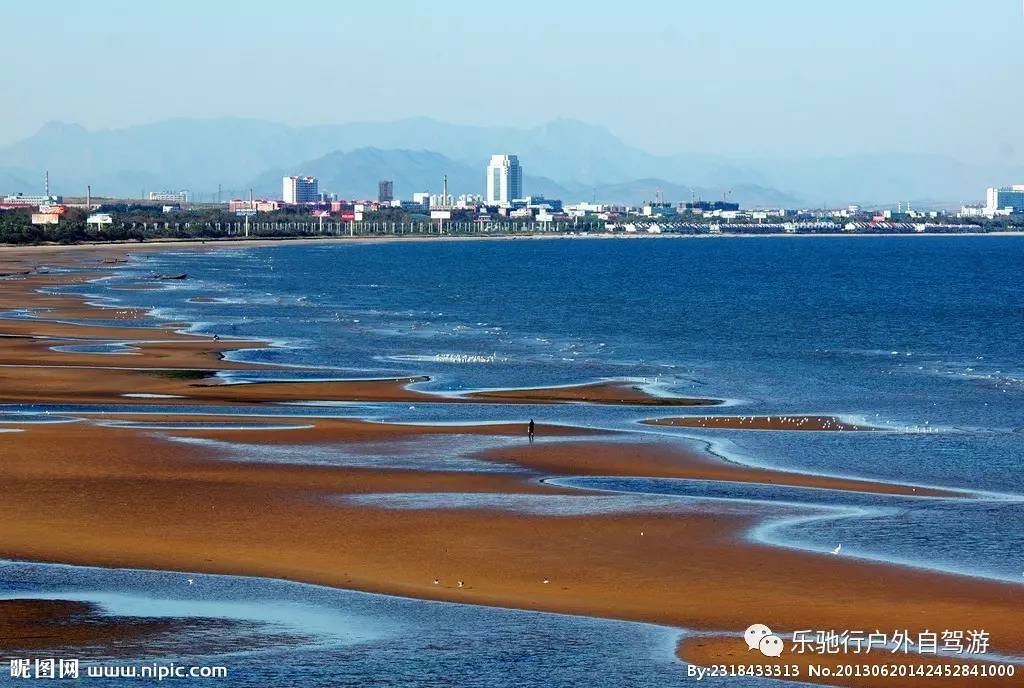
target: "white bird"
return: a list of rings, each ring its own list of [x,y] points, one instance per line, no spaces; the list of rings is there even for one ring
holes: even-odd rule
[[[465,587],[464,586],[464,582],[461,580],[459,580],[457,584],[459,588]]]
[[[435,585],[439,585],[439,579],[434,578],[433,583]]]
[[[842,545],[838,544],[832,551],[832,554],[835,555],[841,554],[840,553]]]
[[[543,581],[544,584],[549,584],[549,579],[545,578]]]
[[[190,578],[187,579],[187,584],[191,586],[192,585],[194,584],[194,579]]]

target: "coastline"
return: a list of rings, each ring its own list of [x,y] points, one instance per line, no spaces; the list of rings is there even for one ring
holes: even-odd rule
[[[652,240],[683,239],[706,240],[727,238],[734,239],[761,239],[784,238],[792,239],[835,238],[976,237],[1024,237],[1024,229],[1011,231],[941,233],[750,233],[692,234],[666,232],[660,233],[592,233],[550,232],[484,235],[413,235],[391,236],[384,235],[362,236],[311,236],[307,235],[273,238],[227,239],[173,239],[92,242],[83,244],[40,244],[36,245],[0,244],[0,251],[34,251],[103,250],[127,248],[138,249],[150,249],[169,246],[194,248],[239,247],[259,247],[294,244],[312,244],[352,243],[358,244],[404,242],[538,240],[570,239],[575,240]]]
[[[714,632],[743,630],[753,608],[783,628],[877,626],[881,623],[986,627],[1006,654],[1024,655],[1024,631],[1015,627],[1015,611],[1024,600],[1020,586],[785,550],[749,543],[742,537],[759,519],[734,515],[649,512],[552,516],[490,508],[395,509],[344,500],[359,493],[482,494],[586,497],[591,495],[542,483],[544,477],[599,475],[657,476],[807,485],[816,477],[739,467],[710,457],[652,450],[644,444],[548,441],[555,433],[580,434],[583,430],[539,427],[544,442],[487,450],[485,460],[520,466],[522,474],[241,463],[200,445],[169,442],[141,430],[84,422],[55,425],[23,424],[1,440],[12,455],[0,472],[13,497],[0,505],[2,556],[43,561],[267,576],[389,594],[652,622]],[[143,394],[197,393],[180,404],[203,400],[192,381],[134,372],[89,382],[109,357],[70,352],[49,352],[38,369],[41,353],[66,336],[109,338],[115,328],[0,320],[4,340],[3,401],[133,403],[114,394],[113,387]],[[312,430],[182,430],[169,433],[198,439],[310,446],[386,443],[400,454],[396,439],[475,434],[494,439],[522,436],[516,426],[424,427],[316,419]],[[216,385],[217,401],[253,407],[287,398],[337,400],[409,401],[404,392],[363,384],[310,382],[286,386]],[[165,326],[166,344],[142,346],[130,364],[143,368],[178,367],[188,370],[267,369],[223,360],[226,351],[260,344],[178,335]],[[39,287],[65,283],[75,275],[16,276],[1,282],[4,307],[49,307],[108,313],[78,297],[38,294]],[[577,385],[543,392],[554,403],[636,403],[643,400]],[[891,484],[836,480],[811,486],[910,494]],[[490,393],[492,402],[508,403],[525,393],[536,403],[538,389]],[[721,658],[721,654],[699,654],[684,642],[679,652],[703,663]],[[41,246],[71,264],[79,255]],[[186,242],[159,242],[143,246],[180,248]],[[111,249],[88,246],[104,260]],[[449,583],[460,575],[468,584],[461,589]],[[121,331],[124,339],[138,338],[140,331]],[[753,565],[760,571],[755,581],[745,572]],[[13,262],[4,249],[0,264]],[[227,244],[192,242],[210,248]],[[343,238],[324,241],[376,241]]]

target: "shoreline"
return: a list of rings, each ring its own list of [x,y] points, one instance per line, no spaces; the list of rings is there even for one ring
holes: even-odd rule
[[[12,495],[0,508],[0,556],[41,561],[266,576],[404,596],[650,622],[714,632],[742,630],[751,609],[770,617],[782,628],[833,627],[844,622],[878,626],[880,618],[903,624],[986,624],[1000,648],[1024,655],[1024,632],[1013,624],[1024,595],[1019,585],[791,551],[742,541],[757,519],[724,514],[626,512],[555,516],[485,508],[397,509],[344,501],[344,496],[372,494],[490,494],[573,500],[590,494],[540,483],[537,478],[600,475],[694,477],[721,481],[743,475],[758,485],[815,480],[815,476],[747,467],[704,456],[655,451],[641,443],[569,443],[546,434],[557,430],[541,424],[541,443],[488,450],[481,460],[521,466],[525,473],[465,472],[241,462],[206,446],[173,443],[144,430],[85,422],[55,425],[20,424],[21,431],[2,436],[10,455],[0,472]],[[502,440],[523,435],[518,426],[406,426],[339,419],[315,419],[313,430],[172,430],[169,434],[271,446],[344,447],[355,454],[381,444],[388,455],[399,455],[427,435],[445,438],[471,433]],[[83,362],[84,368],[51,367],[26,375],[27,367],[0,368],[4,391],[21,384],[21,398],[74,402],[89,396],[109,404],[114,397],[86,373],[106,356],[51,351],[50,359]],[[212,341],[186,337],[140,350],[137,360],[232,367]],[[3,360],[26,362],[38,358],[37,338],[48,322],[0,321],[0,330],[30,339],[0,338]],[[4,287],[21,283],[35,298],[3,290],[0,297],[34,307],[49,304],[104,312],[105,306],[87,306],[84,298],[41,294],[32,275],[0,281]],[[185,386],[183,380],[155,381],[151,375],[120,377],[103,375],[133,393],[162,393]],[[257,409],[268,402],[258,386],[216,385],[223,399]],[[899,484],[833,479],[831,489],[873,488],[901,494]],[[66,325],[62,335],[103,333],[104,325]],[[353,389],[323,387],[323,396],[346,402]],[[777,586],[795,571],[801,572],[801,586]],[[588,402],[585,384],[544,390],[575,389]],[[256,343],[216,341],[228,349]],[[761,572],[753,582],[744,572],[753,565]],[[301,392],[332,383],[304,382]],[[468,581],[463,589],[450,585],[456,575]],[[183,243],[163,242],[147,246],[180,247]],[[440,588],[430,583],[436,576],[446,581]]]
[[[239,247],[260,247],[295,244],[378,243],[432,241],[478,241],[575,239],[580,240],[703,239],[729,238],[740,239],[802,238],[854,238],[949,237],[1024,237],[1024,229],[994,232],[918,233],[744,233],[697,234],[665,232],[652,234],[644,232],[628,233],[577,233],[563,232],[484,235],[415,235],[393,236],[383,235],[361,236],[316,236],[300,235],[276,238],[227,239],[177,239],[173,238],[139,241],[101,241],[76,244],[0,244],[0,252],[31,250],[37,251],[98,250],[127,247],[142,249],[171,246],[202,247],[213,248],[222,246]]]

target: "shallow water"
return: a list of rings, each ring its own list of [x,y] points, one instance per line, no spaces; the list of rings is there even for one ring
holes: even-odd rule
[[[690,685],[684,665],[673,657],[680,630],[651,625],[407,599],[256,578],[0,562],[0,599],[35,597],[90,601],[112,616],[203,620],[218,619],[233,622],[215,638],[185,638],[161,643],[160,651],[135,654],[130,661],[230,667],[229,680],[189,680],[189,685],[420,686],[575,686],[657,688]],[[20,658],[87,657],[95,664],[109,665],[108,657],[123,657],[116,647],[20,653]],[[88,685],[150,685],[154,682],[90,679]],[[738,686],[780,685],[750,680],[728,682]],[[1,672],[0,683],[20,684]],[[79,685],[83,679],[50,682]]]
[[[446,390],[539,386],[626,377],[657,384],[678,393],[737,400],[740,406],[699,411],[750,414],[836,414],[860,418],[902,432],[863,438],[719,431],[702,436],[729,440],[733,452],[758,462],[807,470],[985,489],[1004,489],[1014,479],[1024,440],[1024,297],[1016,277],[1024,258],[1024,239],[1017,237],[832,238],[724,240],[432,242],[373,244],[294,245],[192,253],[184,251],[146,255],[145,262],[117,269],[115,278],[89,285],[89,293],[148,308],[162,319],[193,322],[192,331],[271,339],[276,347],[235,353],[236,358],[311,367],[288,378],[431,375],[432,380],[417,387]],[[675,414],[659,409],[625,411],[563,405],[546,417],[597,424]],[[388,407],[389,418],[518,419],[535,410],[439,407],[433,416]],[[158,270],[188,272],[189,279],[155,292],[117,292],[118,284],[141,281]],[[687,429],[658,428],[659,433],[695,434]]]

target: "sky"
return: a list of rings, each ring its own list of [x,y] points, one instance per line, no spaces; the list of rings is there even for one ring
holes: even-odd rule
[[[293,124],[384,121],[419,115],[469,125],[533,126],[559,117],[605,126],[624,141],[653,152],[701,152],[740,157],[792,157],[889,152],[938,153],[966,161],[1024,164],[1024,11],[1021,0],[665,0],[543,2],[535,0],[500,2],[381,0],[375,3],[310,0],[291,2],[182,0],[166,3],[108,0],[3,1],[4,39],[0,44],[1,145],[29,136],[47,121],[73,122],[91,129],[116,128],[174,117],[251,117]]]

